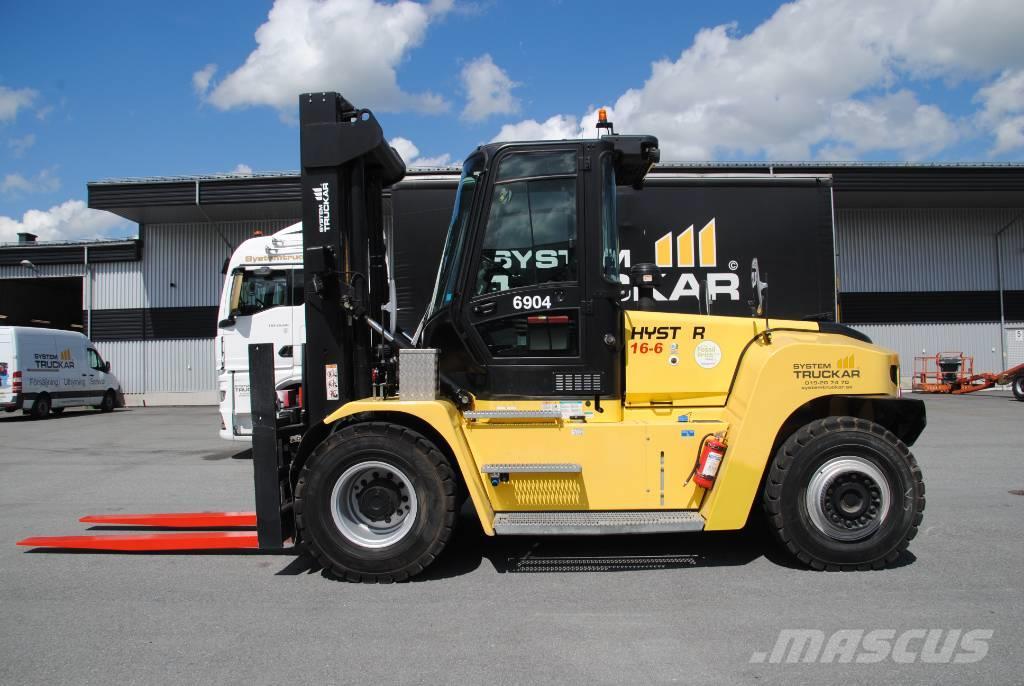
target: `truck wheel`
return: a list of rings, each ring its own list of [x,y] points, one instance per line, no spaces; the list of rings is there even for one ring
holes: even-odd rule
[[[115,397],[113,391],[108,389],[105,393],[98,408],[101,412],[106,413],[113,411],[115,404]]]
[[[51,409],[51,402],[49,397],[46,393],[41,393],[36,398],[30,410],[30,414],[33,419],[42,419],[48,417]]]
[[[447,458],[423,436],[404,427],[387,423],[365,423],[349,426],[329,436],[312,452],[297,481],[294,503],[297,529],[308,548],[324,569],[338,577],[354,581],[388,582],[404,580],[422,571],[443,549],[455,524],[457,484]]]
[[[883,427],[863,419],[848,417],[830,417],[812,422],[796,432],[777,450],[764,487],[763,500],[770,527],[782,544],[802,562],[818,570],[879,569],[895,562],[914,537],[922,520],[925,501],[921,470],[905,444]]]
[[[1012,383],[1012,391],[1015,398],[1019,401],[1024,401],[1024,376],[1018,376]]]

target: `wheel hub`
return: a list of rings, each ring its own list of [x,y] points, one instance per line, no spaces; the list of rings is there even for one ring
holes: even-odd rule
[[[854,541],[868,537],[878,529],[888,512],[891,500],[888,482],[874,463],[860,456],[844,456],[830,460],[821,466],[809,480],[805,503],[810,520],[818,530],[832,538],[844,541]]]
[[[842,473],[827,484],[821,506],[832,522],[849,530],[857,530],[865,527],[878,516],[881,495],[878,485],[869,475],[854,473]]]
[[[355,492],[360,512],[371,521],[383,521],[395,514],[401,501],[401,494],[397,484],[386,479],[375,479],[363,488],[357,486]]]
[[[418,505],[416,494],[409,477],[400,469],[391,463],[375,460],[368,460],[356,464],[345,470],[334,484],[331,494],[331,514],[338,531],[353,543],[368,548],[381,548],[395,543],[409,533],[415,522]]]

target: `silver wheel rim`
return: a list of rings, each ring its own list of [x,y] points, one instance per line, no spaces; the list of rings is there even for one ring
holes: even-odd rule
[[[855,541],[864,539],[876,532],[888,515],[892,500],[888,481],[876,465],[867,459],[856,456],[840,456],[827,461],[818,468],[809,481],[805,498],[805,504],[810,520],[820,532],[831,538],[842,541]]]
[[[380,548],[392,545],[405,537],[414,525],[418,509],[417,497],[410,479],[399,469],[393,465],[379,461],[365,461],[348,468],[335,483],[330,497],[332,518],[339,532],[352,543],[367,548]],[[366,490],[375,488],[382,493],[393,494],[395,499],[393,511],[386,516],[367,514],[366,506],[361,499],[372,495]]]

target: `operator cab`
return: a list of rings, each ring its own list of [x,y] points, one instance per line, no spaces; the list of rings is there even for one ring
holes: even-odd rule
[[[465,162],[432,298],[417,340],[421,346],[441,349],[440,371],[481,399],[537,397],[622,397],[622,319],[619,307],[620,289],[618,230],[616,219],[616,185],[641,186],[647,172],[660,159],[656,137],[607,135],[597,140],[566,140],[480,146]]]

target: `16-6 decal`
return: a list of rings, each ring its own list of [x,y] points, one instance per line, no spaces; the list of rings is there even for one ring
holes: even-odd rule
[[[543,309],[549,309],[551,306],[551,296],[532,295],[534,296],[526,295],[528,296],[515,296],[512,300],[513,309],[520,310]]]

